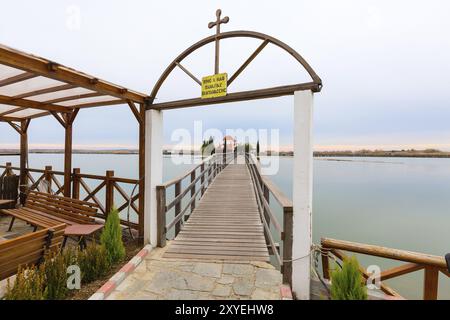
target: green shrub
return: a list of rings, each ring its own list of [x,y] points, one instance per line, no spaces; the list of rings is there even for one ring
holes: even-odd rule
[[[363,282],[363,278],[360,272],[359,268],[359,264],[356,258],[352,257],[344,260],[343,264],[342,269],[337,268],[336,270],[331,273],[331,296],[332,300],[367,300],[367,289]]]
[[[107,256],[110,263],[113,264],[118,262],[124,259],[125,255],[125,248],[123,244],[122,237],[122,229],[120,223],[119,213],[117,209],[113,209],[107,218],[105,226],[101,235],[101,244],[105,247]]]
[[[7,285],[6,292],[4,298],[6,300],[42,300],[46,297],[44,295],[45,287],[45,278],[42,271],[41,267],[32,266],[30,267],[20,268],[17,274],[12,286],[9,278],[7,281]]]
[[[65,298],[68,290],[67,285],[67,265],[63,254],[59,253],[51,253],[46,256],[45,260],[42,264],[41,267],[45,277],[46,282],[45,295],[45,299],[50,300],[60,300]]]
[[[105,275],[110,271],[111,265],[107,255],[107,252],[104,246],[95,244],[91,244],[93,245],[88,245],[84,251],[80,252],[78,258],[81,271],[82,282],[87,283],[91,282]]]

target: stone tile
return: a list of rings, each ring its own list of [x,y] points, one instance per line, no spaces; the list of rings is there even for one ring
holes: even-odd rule
[[[223,275],[221,278],[216,281],[219,284],[224,284],[222,285],[231,284],[234,282],[234,277],[230,275]]]
[[[196,274],[192,274],[188,273],[184,276],[184,280],[186,281],[187,285],[190,290],[203,291],[207,291],[209,292],[213,290],[215,286],[215,279],[212,278],[202,277]]]
[[[192,272],[194,268],[194,264],[190,263],[182,263],[184,264],[180,264],[176,267],[177,269],[178,270],[186,272]]]
[[[223,297],[227,297],[231,295],[232,291],[232,290],[231,286],[218,284],[212,292],[211,294],[214,296]]]
[[[281,285],[282,280],[282,276],[280,272],[278,270],[262,269],[258,269],[256,272],[256,279],[255,283],[256,287],[272,287]]]
[[[219,278],[221,277],[222,269],[222,264],[212,263],[196,263],[193,268],[193,272],[202,276],[210,277]]]
[[[236,278],[233,284],[233,290],[236,295],[243,296],[248,296],[252,294],[254,287],[254,282],[250,279],[252,278],[241,277],[243,278]]]
[[[185,290],[171,289],[164,297],[165,299],[170,300],[194,300],[198,299],[198,292],[193,291],[189,290]]]
[[[144,287],[146,282],[138,278],[135,278],[134,275],[126,278],[115,290],[115,291],[124,292],[130,293],[135,292],[140,290]]]
[[[257,287],[251,296],[252,301],[253,300],[278,300],[280,299],[280,295],[275,293],[271,290],[265,290],[258,288]]]
[[[147,291],[158,294],[161,294],[171,289],[187,289],[187,284],[184,278],[179,275],[179,274],[172,271],[159,271],[154,275],[152,279],[144,289]]]
[[[224,274],[241,275],[249,275],[254,273],[254,268],[252,265],[246,264],[224,264],[223,267],[223,272]]]
[[[128,297],[128,300],[156,300],[158,299],[158,295],[150,292],[142,291],[138,291],[140,292],[137,292]]]
[[[200,300],[213,300],[216,298],[213,296],[208,292],[198,292],[198,296],[197,299]]]

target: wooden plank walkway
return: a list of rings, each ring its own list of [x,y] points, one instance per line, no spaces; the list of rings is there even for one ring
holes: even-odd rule
[[[206,191],[189,219],[183,227],[178,235],[169,245],[164,257],[169,258],[194,259],[242,261],[269,261],[269,255],[264,235],[263,227],[260,217],[250,174],[245,164],[229,164],[216,178]]]

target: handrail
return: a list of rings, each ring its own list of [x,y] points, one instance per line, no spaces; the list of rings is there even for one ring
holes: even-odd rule
[[[201,193],[201,197],[214,179],[228,164],[234,158],[235,154],[232,152],[228,153],[217,153],[212,155],[205,159],[201,163],[180,176],[162,184],[156,186],[157,198],[157,243],[159,247],[164,247],[167,239],[167,234],[171,229],[175,227],[175,237],[180,232],[182,224],[187,221],[195,208],[197,198]],[[167,190],[173,185],[175,189],[174,198],[171,202],[167,204]],[[175,208],[175,216],[167,225],[167,213],[173,208]],[[183,208],[181,207],[182,201],[189,192],[191,194],[187,204]],[[182,191],[182,181],[190,177],[190,183]],[[197,185],[200,180],[200,185],[197,190]],[[190,208],[190,215],[187,214]],[[233,157],[228,156],[233,155]]]
[[[267,178],[262,175],[258,161],[253,154],[246,153],[245,158],[252,180],[262,223],[263,223],[266,241],[283,273],[283,282],[292,284],[292,256],[293,234],[293,210],[292,201],[288,199],[278,187]],[[283,214],[283,224],[282,227],[269,205],[270,198],[270,193],[281,207]],[[270,227],[272,224],[275,228],[283,244],[283,252],[280,254],[276,246],[272,232]]]
[[[79,168],[75,168],[71,174],[70,182],[72,185],[72,192],[70,197],[74,199],[78,199],[95,203],[100,209],[96,217],[105,219],[114,206],[117,199],[114,194],[116,190],[120,200],[124,200],[116,204],[119,212],[125,209],[129,206],[137,215],[138,220],[137,223],[121,219],[122,224],[142,231],[143,215],[143,210],[136,204],[141,195],[139,191],[132,197],[127,192],[119,183],[136,186],[140,180],[127,178],[115,177],[113,171],[107,171],[104,176],[100,175],[81,173]],[[25,168],[26,181],[30,181],[25,184],[25,194],[30,190],[37,190],[44,189],[45,192],[57,195],[63,194],[64,186],[58,179],[65,175],[63,171],[53,170],[51,166],[47,166],[43,169]],[[4,174],[10,174],[15,171],[20,171],[20,168],[13,166],[9,162],[4,165],[0,165],[0,169],[5,168]],[[105,194],[103,199],[99,199],[98,195],[103,189]],[[81,189],[86,192],[83,200],[80,193]],[[91,180],[95,185],[89,185],[86,180]],[[38,174],[36,178],[31,173]]]
[[[325,279],[330,279],[330,270],[328,258],[330,253],[342,261],[348,258],[341,250],[356,253],[405,262],[408,264],[392,268],[381,272],[380,279],[382,281],[407,274],[424,269],[425,275],[424,281],[423,298],[426,300],[436,300],[438,296],[438,291],[439,271],[450,278],[450,273],[447,269],[447,265],[444,257],[385,247],[327,238],[321,238],[322,254],[322,261],[323,275]],[[400,296],[394,290],[382,283],[380,289],[387,294],[393,296]],[[369,276],[365,270],[361,268],[362,275],[367,279]]]
[[[203,160],[202,161],[201,163],[192,169],[183,174],[168,181],[160,185],[167,188],[175,184],[180,181],[185,179],[186,177],[190,176],[190,174],[198,169],[201,165],[206,163],[210,161],[215,155],[216,154],[211,155],[207,158]]]

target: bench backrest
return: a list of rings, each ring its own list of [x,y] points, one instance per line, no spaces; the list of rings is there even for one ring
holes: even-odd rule
[[[0,200],[17,200],[18,198],[19,180],[19,176],[15,175],[6,176],[6,175],[2,177],[0,177]]]
[[[25,207],[61,218],[79,224],[90,224],[95,222],[95,218],[97,211],[97,205],[92,203],[75,199],[43,193],[35,191],[30,191],[27,196]]]
[[[16,274],[21,266],[28,266],[35,265],[41,262],[46,252],[60,250],[64,236],[65,224],[61,224],[48,229],[45,229],[9,240],[0,243],[0,281]]]

